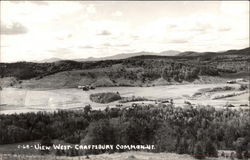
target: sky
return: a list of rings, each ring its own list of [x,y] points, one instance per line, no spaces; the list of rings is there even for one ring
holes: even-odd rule
[[[0,36],[1,40],[0,57],[0,62],[31,61],[37,61],[55,57],[62,59],[73,59],[93,57],[103,57],[123,53],[128,53],[144,51],[153,52],[160,52],[169,50],[186,51],[196,51],[200,52],[211,51],[223,51],[231,49],[240,49],[249,47],[249,1],[139,1],[43,1],[1,1],[1,31]]]

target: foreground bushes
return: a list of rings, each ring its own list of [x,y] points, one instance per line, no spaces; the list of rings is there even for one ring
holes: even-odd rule
[[[120,94],[118,92],[116,93],[110,92],[107,92],[103,93],[99,93],[91,94],[90,96],[90,100],[97,103],[109,103],[115,101],[122,99],[121,98]]]
[[[246,93],[249,91],[239,91],[241,92],[236,92],[223,95],[218,95],[212,98],[213,100],[217,99],[221,99],[231,97],[238,96]]]
[[[189,154],[193,155],[197,158],[202,158],[206,156],[217,157],[217,149],[230,150],[236,150],[238,157],[250,149],[250,130],[249,111],[240,110],[236,111],[225,109],[218,111],[211,107],[200,107],[197,109],[192,108],[186,109],[161,104],[154,107],[145,105],[127,109],[117,108],[107,108],[103,111],[91,110],[91,106],[87,106],[83,111],[60,111],[52,113],[44,113],[44,112],[13,115],[0,115],[0,144],[14,143],[41,139],[46,136],[73,144],[150,144],[154,144],[156,149],[151,152],[175,152],[181,154]],[[106,152],[106,150],[88,150],[84,153],[79,153],[75,151],[68,155],[90,154],[94,153],[96,154]],[[57,152],[61,154],[66,154],[66,152]]]

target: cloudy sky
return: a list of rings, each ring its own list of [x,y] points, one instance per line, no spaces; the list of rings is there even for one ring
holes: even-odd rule
[[[249,46],[249,1],[223,1],[225,2],[215,1],[202,2],[196,1],[175,1],[146,1],[142,2],[124,1],[117,2],[107,1],[72,2],[68,1],[45,1],[15,2],[1,1],[1,44],[0,61],[5,62],[41,60],[56,57],[63,59],[68,59],[109,56],[120,53],[128,53],[142,51],[148,51],[159,52],[168,50],[189,51],[221,51],[231,49],[241,49]]]

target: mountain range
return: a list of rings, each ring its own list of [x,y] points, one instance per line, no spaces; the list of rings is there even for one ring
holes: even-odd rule
[[[125,53],[117,54],[112,56],[100,57],[92,57],[77,59],[70,59],[72,60],[80,62],[87,61],[94,61],[107,60],[111,60],[124,59],[137,56],[148,55],[165,56],[175,56],[181,53],[181,52],[173,50],[168,50],[170,51],[165,51],[157,53],[153,52],[144,52],[146,51],[131,53]],[[39,61],[34,61],[36,62],[43,63],[48,62],[46,63],[57,62],[55,61],[65,60],[58,58],[54,57],[52,58],[46,59]]]
[[[123,53],[110,56],[102,57],[92,57],[76,59],[69,59],[71,60],[80,62],[89,61],[94,61],[113,60],[124,59],[132,57],[143,56],[151,55],[156,56],[169,56],[188,57],[207,56],[212,56],[217,55],[215,56],[224,55],[233,55],[238,54],[245,55],[250,54],[249,52],[249,48],[247,48],[240,50],[242,52],[240,52],[237,50],[231,50],[219,52],[202,52],[188,51],[182,52],[174,50],[170,50],[161,52],[144,52],[146,51],[131,53]],[[45,63],[45,62],[49,63],[64,60],[56,57],[52,57],[54,58],[45,59],[40,61],[35,61],[33,62],[40,63]]]

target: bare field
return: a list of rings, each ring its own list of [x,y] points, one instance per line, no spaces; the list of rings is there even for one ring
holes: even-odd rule
[[[107,92],[119,92],[122,97],[138,96],[156,100],[161,99],[173,99],[175,106],[183,106],[184,102],[187,101],[195,105],[211,105],[215,107],[222,107],[227,104],[231,104],[237,107],[245,106],[248,104],[248,100],[249,94],[248,89],[241,91],[239,89],[241,84],[233,84],[220,83],[216,84],[192,84],[172,85],[149,87],[104,87],[96,88],[95,90],[83,91],[80,89],[50,89],[52,90],[44,89],[26,89],[8,88],[4,88],[0,93],[0,113],[13,113],[45,111],[54,111],[58,109],[78,109],[83,107],[89,103],[93,109],[103,109],[108,106],[113,107],[120,103],[117,101],[106,104],[101,104],[93,102],[89,99],[89,95],[94,93]],[[217,88],[222,88],[226,86],[233,88],[230,90],[226,90],[210,92],[200,92],[202,91]],[[236,93],[235,96],[228,97],[216,99],[213,97],[227,95]],[[138,103],[145,103],[143,102],[135,102]],[[154,101],[148,103],[155,103]],[[195,96],[193,95],[198,94]]]

